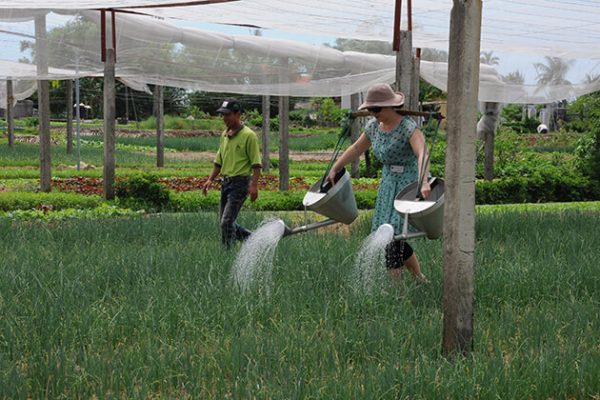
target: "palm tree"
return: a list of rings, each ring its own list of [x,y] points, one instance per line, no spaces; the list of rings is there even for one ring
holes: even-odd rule
[[[480,57],[480,62],[484,64],[491,65],[498,65],[500,60],[499,57],[493,55],[493,51],[489,51],[489,52],[482,51]]]
[[[566,60],[556,57],[545,56],[546,63],[533,63],[537,73],[537,81],[541,86],[552,85],[571,85],[571,82],[566,79],[566,75],[569,69],[574,62],[573,60]],[[550,131],[555,130],[557,125],[556,120],[556,103],[546,104],[542,118],[542,123],[546,125]]]
[[[504,75],[502,78],[504,82],[514,84],[518,84],[522,85],[524,83],[525,79],[524,74],[517,70]]]
[[[589,83],[593,83],[600,79],[600,74],[586,74],[586,79],[585,77],[584,83],[591,84]]]
[[[448,52],[443,50],[432,49],[428,48],[423,48],[421,54],[421,59],[425,61],[438,62],[447,62],[448,60]]]
[[[572,60],[566,60],[556,57],[545,56],[546,64],[542,63],[533,63],[537,73],[537,82],[542,85],[570,85],[571,83],[566,79],[566,75],[571,66],[575,62]]]

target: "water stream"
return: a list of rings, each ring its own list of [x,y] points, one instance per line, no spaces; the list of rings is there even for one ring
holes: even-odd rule
[[[354,290],[363,294],[372,294],[381,289],[388,280],[386,267],[385,252],[386,246],[393,241],[394,233],[394,229],[390,224],[385,224],[380,226],[377,230],[369,235],[364,241],[356,257],[353,271],[350,276],[350,283]]]
[[[276,248],[284,233],[285,225],[283,221],[279,219],[270,219],[263,222],[250,236],[242,245],[237,256],[231,272],[232,278],[235,285],[244,293],[254,290],[258,290],[270,296],[272,284],[272,273]]]

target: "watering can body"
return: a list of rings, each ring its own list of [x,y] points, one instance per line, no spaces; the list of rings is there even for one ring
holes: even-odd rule
[[[414,182],[408,186],[395,196],[394,206],[395,210],[403,215],[408,216],[408,222],[416,228],[424,232],[429,239],[438,239],[443,233],[444,181],[438,178],[429,181],[432,188],[429,198],[425,201],[419,201],[418,183]]]
[[[348,224],[352,223],[358,215],[358,211],[352,187],[352,183],[348,172],[342,169],[336,178],[336,183],[331,187],[324,185],[322,190],[322,179],[315,183],[306,194],[303,201],[303,205],[307,208],[319,214],[327,217],[337,222]]]

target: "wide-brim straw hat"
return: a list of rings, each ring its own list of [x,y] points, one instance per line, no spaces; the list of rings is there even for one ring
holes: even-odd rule
[[[394,92],[390,85],[385,83],[376,84],[368,89],[365,101],[358,109],[360,110],[372,107],[398,107],[404,104],[405,97],[403,93],[399,92]]]

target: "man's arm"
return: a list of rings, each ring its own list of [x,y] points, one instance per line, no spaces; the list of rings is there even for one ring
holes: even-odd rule
[[[211,173],[208,178],[204,184],[202,190],[202,192],[206,197],[208,189],[212,186],[213,181],[219,174],[221,169],[220,165],[216,164],[214,164],[213,169]]]
[[[257,199],[258,195],[258,181],[261,175],[261,167],[253,166],[253,171],[251,181],[249,188],[249,190],[250,200],[253,202]]]

